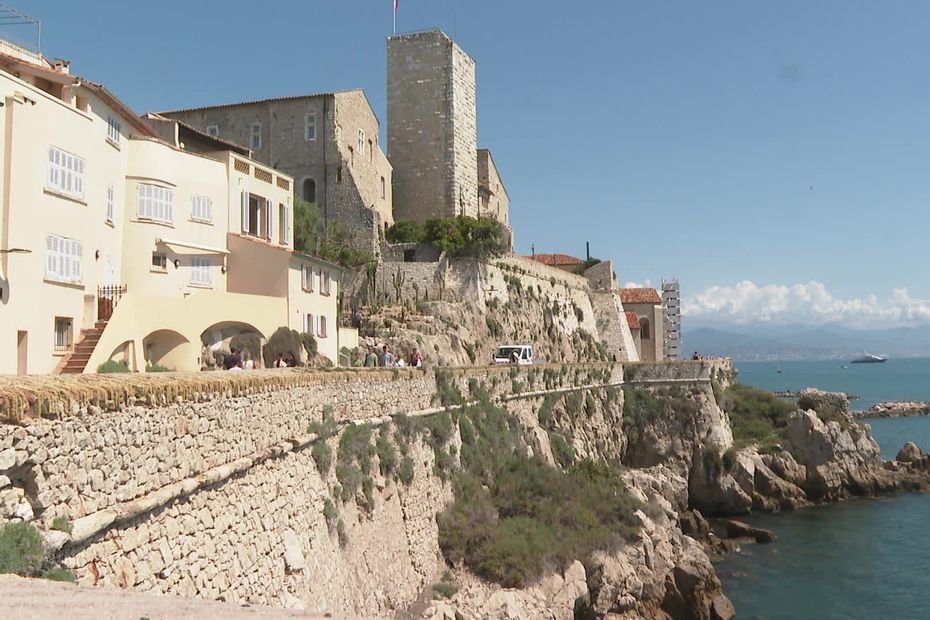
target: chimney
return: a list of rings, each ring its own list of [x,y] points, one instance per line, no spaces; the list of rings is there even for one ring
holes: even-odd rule
[[[56,58],[53,64],[54,70],[58,72],[66,75],[70,74],[70,61],[64,59]]]

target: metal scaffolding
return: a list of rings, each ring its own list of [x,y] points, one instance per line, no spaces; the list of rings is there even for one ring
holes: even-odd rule
[[[665,359],[677,360],[681,358],[681,320],[680,297],[680,288],[678,279],[667,280],[663,279],[662,284],[662,301],[665,318],[664,351]]]

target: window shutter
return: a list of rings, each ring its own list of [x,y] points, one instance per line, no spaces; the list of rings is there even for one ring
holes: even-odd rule
[[[248,192],[243,190],[241,194],[242,212],[241,218],[242,222],[242,232],[247,233],[249,230],[249,196]]]
[[[307,269],[305,264],[301,264],[301,288],[305,291],[307,288]]]
[[[285,237],[283,240],[283,245],[290,245],[291,231],[291,211],[290,207],[285,207],[284,213],[285,221]]]
[[[274,241],[274,204],[272,199],[266,199],[267,229],[267,233],[266,238],[270,241]]]
[[[79,241],[73,241],[74,261],[74,280],[78,281],[82,280],[82,243]]]

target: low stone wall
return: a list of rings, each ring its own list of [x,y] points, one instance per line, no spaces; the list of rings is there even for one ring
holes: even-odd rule
[[[673,361],[650,363],[640,363],[626,364],[624,370],[624,382],[641,384],[648,383],[700,382],[710,382],[712,378],[719,381],[729,378],[732,373],[732,362],[727,359],[712,359],[714,360],[684,361]]]
[[[24,502],[48,525],[57,515],[76,520],[122,502],[126,502],[248,456],[258,454],[306,435],[309,423],[322,420],[324,408],[332,410],[333,419],[341,423],[430,409],[435,403],[437,379],[435,370],[316,372],[295,369],[231,373],[59,377],[23,377],[0,386],[0,399],[18,410],[26,425],[0,424],[0,521],[12,517]],[[590,372],[605,373],[619,383],[622,368],[610,364],[571,367],[493,367],[444,371],[463,394],[467,392],[470,378],[497,382],[499,396],[547,384],[550,389],[591,383]]]

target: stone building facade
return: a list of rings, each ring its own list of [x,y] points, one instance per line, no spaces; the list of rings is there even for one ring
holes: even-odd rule
[[[476,69],[474,60],[442,31],[431,31],[388,37],[388,84],[387,101],[389,154],[395,173],[395,218],[419,221],[435,216],[478,215],[479,203],[477,141]]]
[[[650,362],[661,361],[665,360],[664,337],[665,322],[662,301],[657,290],[650,288],[625,288],[620,290],[620,297],[624,310],[635,314],[639,325],[639,331],[638,338],[634,336],[640,360]]]
[[[202,131],[250,148],[254,158],[292,176],[295,181],[295,191],[300,199],[318,204],[327,223],[335,223],[349,232],[361,249],[376,253],[382,232],[393,223],[392,168],[380,145],[380,124],[364,92],[359,89],[341,92],[288,97],[167,112],[162,115],[182,121]]]
[[[504,224],[509,226],[509,209],[510,199],[490,151],[486,149],[479,149],[477,153],[479,200],[478,211],[479,215],[492,217]]]

